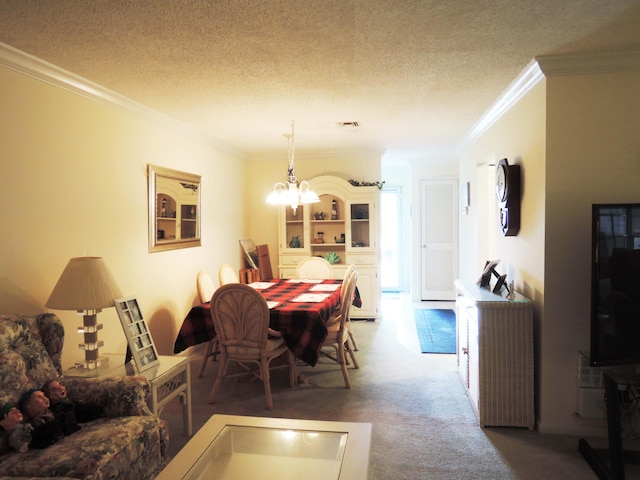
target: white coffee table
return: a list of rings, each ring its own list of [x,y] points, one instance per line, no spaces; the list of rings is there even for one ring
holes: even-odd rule
[[[159,475],[156,480],[175,480],[259,478],[263,480],[284,480],[304,478],[308,480],[367,480],[371,437],[371,423],[334,422],[224,415],[214,415],[194,436]]]

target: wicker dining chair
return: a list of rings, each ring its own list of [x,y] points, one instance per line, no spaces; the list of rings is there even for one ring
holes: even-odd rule
[[[354,368],[359,369],[359,365],[354,352],[349,343],[349,334],[351,330],[350,313],[352,302],[348,300],[353,298],[358,275],[354,268],[345,284],[343,281],[342,289],[347,301],[341,301],[339,315],[335,318],[333,323],[328,323],[328,334],[322,346],[322,353],[329,358],[341,365],[346,388],[350,390],[351,386],[347,365],[347,359],[346,354],[348,353]],[[331,354],[325,350],[329,348],[333,349]]]
[[[296,271],[296,278],[315,279],[327,279],[332,278],[332,268],[330,263],[322,257],[306,257],[297,264]]]
[[[346,295],[347,293],[347,289],[343,287],[346,286],[347,282],[350,277],[352,273],[356,271],[356,268],[354,264],[350,264],[347,268],[343,277],[343,279],[341,293],[340,304],[345,301],[353,302],[353,294],[351,298],[347,299]],[[349,340],[351,341],[353,350],[358,352],[359,348],[352,329],[349,329]],[[331,324],[337,321],[340,314],[340,310],[338,310],[330,319],[328,323]]]
[[[270,363],[277,357],[284,356],[289,370],[289,383],[292,388],[296,383],[296,370],[295,361],[282,336],[274,337],[269,334],[270,313],[265,298],[253,288],[244,284],[234,283],[221,286],[214,294],[211,303],[211,312],[220,348],[220,363],[218,373],[208,401],[213,404],[217,392],[227,374],[228,362],[234,362],[259,378],[264,384],[267,409],[272,410],[273,406],[270,382]],[[252,364],[258,366],[258,371],[251,368]]]
[[[220,266],[218,274],[219,276],[219,282],[220,286],[225,285],[231,283],[239,283],[239,276],[232,267],[228,264],[224,264]]]

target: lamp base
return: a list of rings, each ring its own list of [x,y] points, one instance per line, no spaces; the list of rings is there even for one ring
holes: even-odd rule
[[[85,351],[85,361],[76,363],[76,368],[80,367],[91,370],[98,368],[101,364],[106,363],[105,357],[99,357],[99,348],[103,346],[104,342],[98,339],[98,331],[103,328],[102,324],[97,324],[97,314],[100,310],[83,311],[83,325],[78,328],[78,332],[83,334],[84,339],[84,343],[79,344],[79,348]]]
[[[95,370],[101,367],[109,365],[109,357],[100,357],[94,360],[87,360],[75,362],[74,366],[76,369]]]

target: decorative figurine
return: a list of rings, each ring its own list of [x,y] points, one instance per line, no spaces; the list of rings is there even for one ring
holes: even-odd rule
[[[336,198],[334,198],[331,203],[332,203],[332,209],[331,216],[331,220],[337,220],[338,218],[337,207],[337,203],[335,199]]]
[[[33,429],[32,425],[24,422],[24,417],[21,411],[13,404],[7,404],[0,409],[0,454],[4,453],[12,449],[18,452],[23,453],[27,451],[32,440],[32,433]]]
[[[102,416],[104,411],[100,406],[87,404],[77,404],[68,398],[66,387],[56,380],[54,380],[45,384],[42,389],[45,394],[50,400],[50,408],[54,413],[61,426],[63,433],[67,435],[80,429],[78,422],[82,423],[93,420]]]
[[[24,393],[18,402],[26,422],[30,423],[33,427],[31,447],[41,449],[51,445],[55,443],[63,437],[63,433],[54,413],[50,409],[50,402],[42,390],[33,388]]]

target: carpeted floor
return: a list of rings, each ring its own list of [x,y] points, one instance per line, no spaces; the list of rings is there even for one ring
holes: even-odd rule
[[[596,478],[577,451],[577,438],[543,435],[523,429],[507,428],[481,429],[457,375],[455,355],[426,355],[410,350],[398,341],[398,330],[391,316],[398,313],[394,310],[387,318],[373,322],[353,322],[360,349],[357,353],[361,366],[359,370],[350,370],[353,389],[345,390],[340,368],[324,359],[314,368],[302,366],[301,370],[309,379],[309,383],[289,389],[285,370],[274,370],[271,383],[275,408],[272,412],[265,409],[262,383],[230,380],[223,384],[216,404],[208,405],[207,400],[217,369],[217,363],[210,363],[202,379],[196,378],[200,360],[201,349],[192,353],[192,384],[194,432],[215,413],[340,421],[370,422],[373,426],[369,473],[369,480],[432,479],[524,479],[559,478],[571,480]],[[189,440],[182,435],[181,405],[175,400],[165,407],[162,417],[168,420],[171,435],[170,454],[175,455]]]
[[[429,309],[415,308],[414,315],[418,337],[422,353],[432,353],[451,354],[456,352],[456,318],[454,310],[450,309]]]

